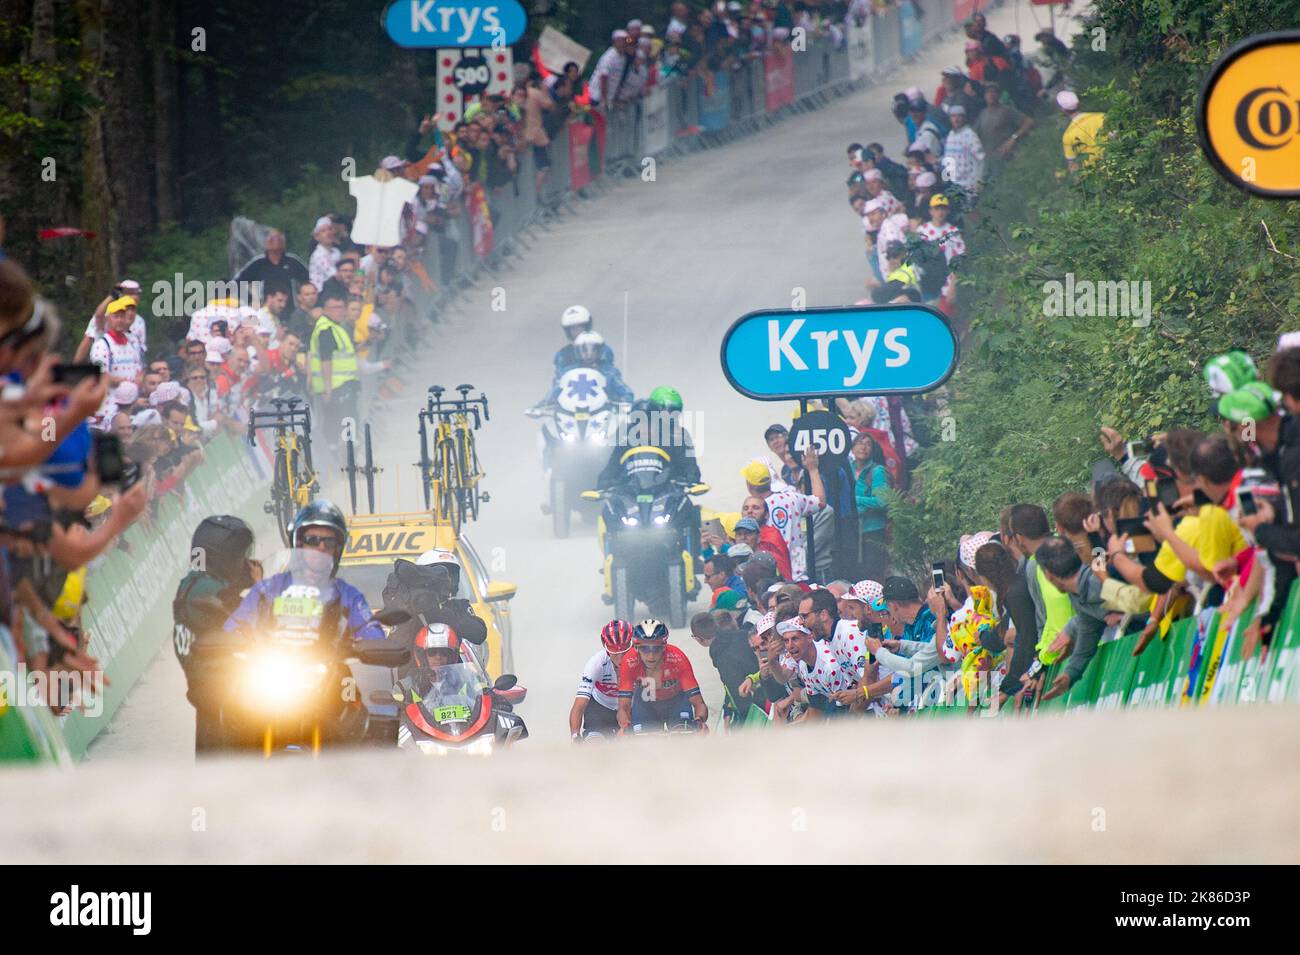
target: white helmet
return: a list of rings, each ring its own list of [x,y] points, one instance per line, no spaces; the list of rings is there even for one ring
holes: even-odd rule
[[[561,318],[562,327],[567,331],[578,326],[590,327],[592,323],[592,315],[585,306],[574,304],[565,309]]]
[[[415,561],[417,566],[444,567],[445,578],[449,591],[442,594],[445,599],[458,593],[462,571],[460,562],[453,552],[445,549],[431,549],[421,554]]]
[[[597,360],[601,355],[605,343],[603,337],[599,333],[592,331],[586,331],[579,334],[574,340],[574,347],[580,357],[584,360]]]

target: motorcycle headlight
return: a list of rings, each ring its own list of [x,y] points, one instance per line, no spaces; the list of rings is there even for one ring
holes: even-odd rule
[[[302,659],[293,655],[273,650],[248,656],[245,671],[244,690],[250,700],[260,707],[270,709],[288,709],[301,702],[302,698],[318,687],[328,668],[323,662]]]
[[[491,735],[485,735],[475,740],[463,749],[466,755],[477,756],[490,756],[494,751],[495,737]]]
[[[622,524],[629,526],[638,526],[640,522],[639,517],[626,515],[622,517]]]
[[[416,740],[417,747],[422,754],[426,755],[443,757],[447,755],[451,750],[447,747],[434,741],[426,740]]]
[[[654,524],[659,525],[667,524],[671,520],[671,516],[667,514],[658,514],[653,517]]]
[[[575,432],[571,431],[567,431],[560,434],[563,441],[571,443],[577,441],[577,436]]]

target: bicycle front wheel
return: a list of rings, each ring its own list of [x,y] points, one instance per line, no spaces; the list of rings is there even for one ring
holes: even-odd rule
[[[477,485],[479,474],[472,435],[465,431],[460,431],[457,436],[458,458],[460,463],[462,511],[467,520],[477,521],[478,515],[479,494]]]
[[[295,513],[292,494],[293,480],[289,457],[284,449],[278,449],[275,456],[272,492],[273,507],[278,529],[285,547],[292,547],[290,530]]]
[[[454,444],[449,438],[440,442],[438,455],[442,479],[440,491],[440,515],[452,528],[455,534],[459,534],[462,518],[461,477]]]

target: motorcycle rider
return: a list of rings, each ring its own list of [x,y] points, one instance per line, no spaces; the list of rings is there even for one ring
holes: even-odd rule
[[[337,506],[325,499],[320,498],[300,509],[291,525],[291,542],[295,549],[294,566],[254,585],[227,621],[224,628],[226,632],[251,632],[275,616],[277,600],[290,588],[304,582],[332,590],[324,618],[326,632],[330,622],[342,622],[345,638],[377,640],[385,637],[381,624],[372,620],[368,602],[360,590],[337,577],[338,566],[349,535],[344,516]]]
[[[211,751],[218,745],[219,710],[212,696],[217,673],[213,663],[194,653],[195,646],[222,630],[231,613],[239,606],[242,592],[256,583],[261,574],[261,567],[253,558],[255,540],[253,532],[243,520],[230,514],[206,517],[195,529],[191,542],[192,568],[180,583],[173,601],[173,646],[187,681],[187,698],[195,708],[195,754]]]
[[[569,715],[570,738],[577,742],[590,733],[613,734],[619,729],[617,717],[618,704],[619,668],[628,651],[632,648],[633,628],[626,620],[612,620],[602,630],[600,636],[602,648],[588,660],[584,668]]]
[[[554,368],[557,378],[562,371],[580,363],[575,340],[581,333],[593,331],[593,321],[589,310],[583,306],[575,304],[566,308],[561,317],[561,324],[569,343],[559,349],[554,357]],[[602,340],[603,347],[600,364],[613,366],[615,361],[612,349]]]
[[[666,624],[650,617],[634,626],[632,636],[633,648],[622,661],[619,672],[617,719],[621,732],[648,723],[693,724],[703,731],[707,729],[708,710],[689,660],[680,649],[668,645],[669,630]]]
[[[669,455],[669,479],[683,484],[696,484],[702,480],[691,435],[681,422],[682,398],[676,389],[666,386],[659,386],[652,390],[646,402],[634,404],[627,426],[620,430],[608,461],[597,480],[597,489],[608,490],[619,486],[624,480],[623,457],[630,448],[642,446],[658,447]]]
[[[421,631],[436,624],[444,624],[451,628],[457,638],[471,644],[477,658],[487,634],[486,623],[473,613],[470,601],[455,596],[459,592],[462,569],[455,553],[444,549],[432,549],[421,554],[414,563],[403,559],[396,560],[382,593],[384,611],[401,610],[411,614],[411,619],[395,627],[389,638],[395,640],[414,641]]]
[[[561,395],[561,378],[565,373],[577,368],[590,368],[604,376],[606,380],[605,390],[610,400],[616,402],[631,402],[634,396],[632,390],[627,386],[615,364],[612,352],[599,334],[591,330],[580,334],[576,337],[572,346],[572,359],[562,366],[557,365],[551,389],[538,405],[539,407],[555,404]],[[570,389],[575,386],[570,382]]]

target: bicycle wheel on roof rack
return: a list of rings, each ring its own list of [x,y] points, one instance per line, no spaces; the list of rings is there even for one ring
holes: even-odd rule
[[[292,483],[289,458],[285,449],[281,448],[275,453],[272,492],[273,510],[279,532],[285,547],[292,547],[291,527],[295,512],[291,489]]]
[[[451,526],[454,534],[459,534],[462,519],[461,500],[461,485],[454,444],[449,438],[439,442],[438,451],[438,466],[442,473],[442,478],[439,484],[440,518]]]
[[[477,521],[479,513],[479,493],[477,483],[479,475],[472,440],[462,430],[457,436],[462,485],[462,508],[465,518],[472,521]]]

